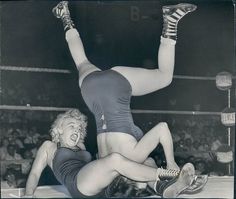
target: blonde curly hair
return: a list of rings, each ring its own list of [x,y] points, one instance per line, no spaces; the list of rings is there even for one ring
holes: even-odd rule
[[[71,109],[63,113],[58,115],[56,119],[51,126],[50,132],[52,139],[53,142],[55,143],[59,143],[60,140],[59,139],[63,121],[66,119],[71,118],[75,119],[80,125],[80,142],[82,142],[83,143],[85,138],[87,134],[87,129],[86,131],[87,123],[87,117],[83,114],[77,109]]]

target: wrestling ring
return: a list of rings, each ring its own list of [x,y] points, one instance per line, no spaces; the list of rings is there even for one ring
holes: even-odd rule
[[[232,84],[232,79],[236,79],[232,76],[230,82],[228,78],[228,73],[222,72],[224,73],[220,73],[218,77],[197,77],[185,76],[177,75],[173,77],[176,79],[186,79],[206,81],[216,81],[217,87],[222,90],[228,90],[228,101],[227,111],[219,112],[193,111],[185,111],[163,110],[132,110],[132,114],[155,114],[190,115],[194,116],[209,115],[214,115],[221,118],[221,122],[227,127],[227,133],[228,145],[231,146],[231,128],[235,122],[235,113],[228,111],[229,109],[235,111],[231,109],[230,98],[230,88]],[[178,197],[185,198],[234,198],[234,176],[225,176],[209,176],[207,183],[201,192],[191,195],[183,194]],[[65,187],[61,185],[54,185],[50,186],[39,186],[34,194],[38,198],[70,198],[69,194]],[[69,74],[72,72],[68,70],[55,69],[47,68],[23,67],[13,66],[0,66],[0,75],[6,71],[10,72],[12,71],[19,72],[36,73],[34,72],[43,73],[56,73]],[[11,111],[53,111],[59,112],[68,110],[71,107],[56,107],[36,106],[32,106],[28,104],[24,106],[6,105],[0,105],[0,110]],[[1,189],[1,198],[20,198],[24,192],[24,188],[17,188],[13,189]],[[232,161],[229,165],[229,174],[232,170]],[[154,195],[148,197],[160,197],[155,195]],[[0,80],[2,81],[2,77]]]
[[[178,197],[183,198],[234,198],[234,178],[232,177],[209,177],[208,181],[203,190],[199,193],[191,195],[183,194]],[[70,196],[68,192],[64,186],[60,185],[55,185],[57,186],[42,186],[38,187],[35,193],[36,198],[70,198]],[[23,188],[20,188],[16,189],[2,189],[1,192],[1,197],[4,198],[20,198],[20,196],[24,193],[24,189]],[[159,196],[153,195],[149,197],[161,198]]]

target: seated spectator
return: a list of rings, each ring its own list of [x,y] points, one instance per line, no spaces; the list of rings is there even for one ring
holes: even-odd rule
[[[191,150],[194,151],[199,151],[200,144],[198,140],[195,140],[192,145],[192,146]]]
[[[205,152],[210,150],[210,147],[205,138],[201,138],[200,141],[200,145],[198,149],[200,151]]]
[[[33,154],[31,150],[26,149],[24,152],[23,158],[29,160],[33,159]]]
[[[187,152],[188,150],[185,146],[185,141],[181,139],[178,143],[175,150],[177,152]]]
[[[194,166],[195,164],[195,174],[198,175],[204,175],[208,174],[207,162],[201,159],[200,159],[196,161],[195,162]]]
[[[35,158],[38,150],[41,145],[44,141],[43,139],[39,138],[36,143],[31,150],[32,154],[32,158]]]
[[[32,163],[33,157],[33,152],[32,154],[31,150],[27,150],[27,148],[24,153],[23,157],[25,161],[21,163],[21,168],[22,174],[27,175],[30,171]]]
[[[211,145],[211,149],[212,151],[216,151],[221,145],[222,147],[223,142],[222,144],[222,137],[221,136],[217,137],[215,136],[213,139],[213,141]]]
[[[1,142],[0,153],[0,160],[5,160],[5,157],[7,153],[7,148],[9,144],[9,142],[7,138],[3,138]]]
[[[25,182],[26,180],[22,178],[21,178],[19,173],[13,169],[8,169],[5,174],[4,179],[3,177],[3,181],[1,181],[1,189],[5,189],[14,188],[24,187],[25,186]]]
[[[3,160],[20,160],[22,159],[21,155],[16,152],[16,146],[14,145],[9,144],[7,148],[7,152]]]
[[[176,143],[181,139],[179,135],[176,133],[172,133],[172,138],[174,143]]]
[[[35,126],[31,128],[28,133],[25,139],[24,140],[24,144],[33,145],[31,144],[36,144],[40,136],[41,135],[37,132],[37,128]]]
[[[180,139],[178,140],[185,140],[186,139],[185,134],[185,132],[183,131],[179,131],[179,135]]]
[[[186,135],[185,136],[184,135],[185,139],[191,139],[191,142],[193,140],[192,131],[193,130],[189,127],[185,127],[187,128],[182,132]]]
[[[186,138],[185,141],[184,146],[188,151],[192,151],[192,139],[190,138]]]
[[[12,132],[11,132],[9,137],[9,141],[11,145],[15,145],[17,148],[17,152],[20,152],[23,148],[24,150],[24,146],[20,138],[20,134],[18,130],[14,129],[13,128]]]

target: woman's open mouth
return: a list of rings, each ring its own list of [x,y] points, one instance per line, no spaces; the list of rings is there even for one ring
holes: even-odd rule
[[[71,140],[75,142],[77,141],[78,135],[79,134],[72,134],[70,137]]]

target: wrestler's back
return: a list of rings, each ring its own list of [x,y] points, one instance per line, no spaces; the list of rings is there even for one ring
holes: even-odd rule
[[[132,151],[137,143],[137,141],[132,135],[120,132],[106,132],[108,133],[104,133],[98,134],[97,138],[98,150],[98,154],[100,158],[103,157],[104,157],[114,152],[119,153],[128,158],[132,160],[136,161],[135,157],[131,155],[132,153]]]

